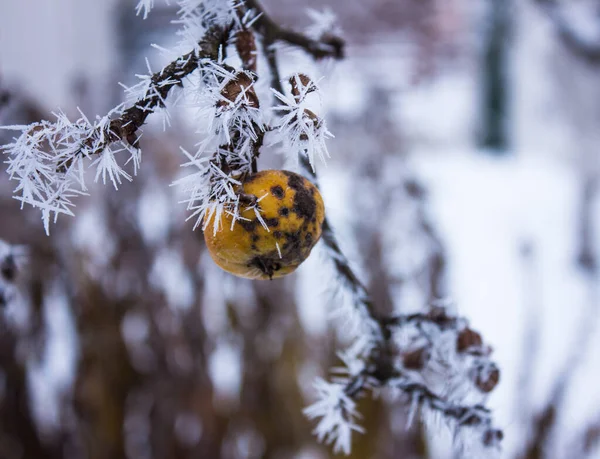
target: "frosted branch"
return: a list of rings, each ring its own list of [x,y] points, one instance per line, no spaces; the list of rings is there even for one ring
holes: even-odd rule
[[[130,95],[133,100],[129,106],[119,106],[103,117],[92,123],[82,114],[80,119],[71,122],[64,113],[57,113],[55,122],[43,121],[24,126],[8,126],[3,129],[20,130],[22,134],[11,143],[0,148],[7,154],[8,172],[11,178],[19,181],[15,191],[17,199],[40,209],[47,234],[52,215],[56,218],[60,214],[73,215],[73,198],[87,192],[84,177],[84,160],[97,156],[93,164],[97,167],[96,180],[110,181],[116,188],[123,179],[131,181],[131,176],[123,170],[116,159],[115,154],[125,151],[129,158],[123,163],[132,162],[135,174],[141,158],[138,148],[139,130],[151,113],[164,106],[168,94],[174,87],[183,85],[184,79],[198,69],[205,67],[218,58],[220,48],[227,41],[227,30],[217,28],[211,30],[200,43],[198,49],[178,58],[158,72],[149,76],[139,87],[129,89]]]
[[[429,415],[443,419],[460,436],[466,428],[469,435],[474,436],[479,447],[492,448],[498,447],[504,434],[494,426],[490,410],[484,406],[485,396],[498,384],[499,372],[495,364],[488,359],[492,351],[484,345],[479,334],[468,327],[463,319],[448,316],[441,308],[434,308],[431,314],[417,314],[397,317],[392,321],[394,329],[386,346],[373,347],[367,358],[359,359],[351,351],[341,355],[345,366],[337,370],[338,375],[330,382],[319,380],[316,385],[318,400],[304,411],[310,419],[319,419],[315,432],[320,439],[334,444],[334,448],[347,454],[350,450],[352,431],[362,432],[358,420],[360,416],[356,409],[356,401],[369,393],[378,394],[383,390],[398,399],[407,401],[409,406],[409,426],[418,413],[425,421]]]

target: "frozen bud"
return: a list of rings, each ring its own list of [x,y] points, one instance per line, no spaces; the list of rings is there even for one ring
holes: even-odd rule
[[[259,106],[259,101],[253,86],[254,80],[252,76],[247,72],[239,72],[234,79],[230,80],[225,86],[221,92],[221,94],[225,99],[233,104],[237,101],[240,96],[245,97],[248,106],[258,108]],[[217,103],[217,107],[224,107],[230,104],[224,100],[222,100]]]
[[[321,127],[322,121],[314,112],[308,109],[304,109],[303,113],[305,118],[307,118],[311,120],[314,126],[317,130]],[[299,137],[301,141],[308,141],[309,137],[307,133],[306,132],[302,132]]]
[[[320,118],[312,111],[308,109],[304,109],[304,115],[312,120],[316,128],[317,127],[321,122]]]
[[[504,435],[502,431],[497,429],[489,429],[484,432],[483,437],[483,444],[487,447],[494,447],[499,446],[503,439]]]
[[[318,90],[316,85],[307,75],[303,74],[297,74],[290,77],[289,81],[291,85],[291,91],[297,103],[299,103],[310,93]]]
[[[257,55],[255,39],[253,32],[247,29],[243,29],[237,33],[235,43],[237,51],[246,69],[256,73],[257,69]]]
[[[307,93],[313,92],[317,90],[317,87],[313,81],[307,75],[303,74],[298,74],[290,77],[289,81],[292,87],[292,93],[296,96],[300,95],[302,88],[306,94]]]
[[[427,347],[423,347],[402,354],[402,360],[404,368],[411,370],[420,370],[424,368],[428,361],[430,357],[430,351]]]
[[[481,391],[485,393],[489,393],[495,388],[499,381],[500,377],[500,372],[497,366],[493,363],[485,363],[477,366],[473,371],[473,380],[477,388]]]
[[[481,349],[483,345],[482,338],[480,334],[469,328],[464,328],[458,335],[456,345],[457,352],[461,353],[467,351],[471,349]]]

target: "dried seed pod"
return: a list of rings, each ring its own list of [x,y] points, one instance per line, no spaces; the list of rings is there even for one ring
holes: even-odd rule
[[[217,107],[224,107],[231,103],[235,103],[235,102],[243,91],[245,95],[249,106],[255,108],[259,108],[259,101],[253,86],[254,82],[252,75],[248,72],[239,72],[235,77],[235,79],[230,80],[225,86],[221,92],[221,95],[227,100],[221,100],[217,103]]]
[[[476,367],[473,372],[473,379],[475,384],[478,389],[485,393],[489,393],[495,388],[499,381],[500,377],[500,372],[497,366],[493,363],[486,363],[488,364],[483,364]]]
[[[289,171],[267,170],[250,175],[243,183],[238,192],[250,206],[240,202],[239,219],[232,223],[233,216],[225,212],[221,215],[219,224],[220,230],[215,233],[212,229],[205,230],[204,236],[209,251],[216,264],[225,270],[240,277],[255,279],[270,279],[284,276],[294,271],[308,256],[321,235],[324,218],[324,205],[318,189],[304,177]],[[260,210],[259,219],[252,205],[253,201]]]
[[[402,354],[402,360],[404,368],[411,370],[422,370],[427,363],[430,357],[430,350],[426,347],[422,347]]]
[[[316,85],[307,75],[303,74],[298,74],[288,78],[291,85],[291,91],[294,97],[298,100],[302,92],[300,86],[301,85],[305,90],[307,94],[315,91],[318,89]]]
[[[247,29],[242,29],[236,33],[235,43],[236,49],[244,65],[244,68],[253,72],[256,73],[257,69],[257,53],[255,40],[253,32]]]
[[[461,353],[467,351],[471,349],[481,349],[483,345],[483,341],[481,335],[473,330],[467,327],[461,331],[458,335],[456,344],[457,348],[457,352]]]

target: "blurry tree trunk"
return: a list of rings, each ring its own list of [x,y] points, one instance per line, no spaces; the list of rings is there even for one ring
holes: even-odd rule
[[[23,458],[48,459],[58,459],[62,457],[60,445],[47,445],[42,442],[31,414],[25,368],[17,359],[17,338],[3,321],[0,325],[0,367],[2,371],[2,395],[0,403],[0,457],[4,459],[19,459]]]
[[[128,394],[136,383],[136,374],[131,366],[125,345],[121,335],[121,320],[128,306],[110,299],[95,285],[88,285],[77,300],[80,306],[77,315],[78,331],[81,338],[81,356],[74,396],[75,410],[78,416],[79,428],[83,442],[84,456],[88,459],[113,459],[126,458],[123,432],[124,428],[125,407]]]
[[[230,420],[237,423],[238,435],[253,430],[259,435],[262,442],[262,452],[254,451],[252,457],[261,457],[270,459],[294,457],[310,440],[311,423],[301,414],[305,404],[298,382],[298,377],[302,362],[306,360],[306,337],[299,322],[296,305],[291,284],[285,280],[277,280],[266,283],[256,283],[252,286],[255,293],[255,312],[251,324],[237,318],[235,327],[243,338],[243,360],[244,364],[239,417]]]
[[[509,87],[508,70],[511,0],[489,0],[486,27],[484,33],[484,46],[482,58],[483,63],[482,67],[481,86],[482,95],[481,107],[482,111],[479,142],[481,146],[488,148],[495,152],[500,153],[506,150],[509,146],[509,137],[507,120],[509,107]]]

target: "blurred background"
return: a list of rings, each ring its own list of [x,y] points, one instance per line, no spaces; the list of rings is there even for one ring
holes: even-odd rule
[[[323,113],[335,138],[328,143],[333,158],[320,171],[327,211],[349,257],[381,309],[412,313],[442,298],[492,345],[503,379],[488,401],[505,436],[501,458],[600,458],[600,336],[598,332],[600,232],[599,160],[600,132],[600,3],[596,0],[323,0],[264,0],[266,9],[281,23],[300,30],[311,25],[307,7],[334,11],[348,46],[344,61],[314,63],[300,52],[285,48],[279,52],[283,76],[300,70],[322,79]],[[332,451],[316,442],[301,409],[313,401],[312,381],[337,364],[336,352],[344,347],[330,314],[336,309],[329,291],[334,282],[325,272],[318,248],[294,276],[269,282],[248,282],[221,272],[208,258],[200,230],[193,232],[176,189],[168,185],[181,174],[179,146],[191,146],[199,140],[186,109],[175,109],[166,131],[159,116],[151,121],[142,138],[143,166],[133,183],[125,183],[119,191],[96,184],[79,203],[76,218],[61,217],[46,237],[37,209],[19,209],[6,174],[0,175],[0,239],[29,255],[16,280],[3,268],[5,280],[19,284],[19,296],[7,305],[0,321],[0,459],[328,458]],[[78,106],[90,117],[104,114],[123,99],[119,83],[134,84],[136,73],[146,73],[146,57],[155,71],[166,61],[150,44],[173,45],[175,7],[159,4],[146,21],[135,15],[135,2],[123,0],[1,0],[0,5],[0,125],[22,124],[50,118],[57,107],[76,118]],[[463,456],[450,450],[451,432],[443,424],[407,426],[406,405],[366,399],[359,404],[367,434],[354,437],[352,458],[458,459]],[[264,154],[261,167],[281,167],[282,157]],[[10,142],[12,132],[0,130],[0,143]]]

